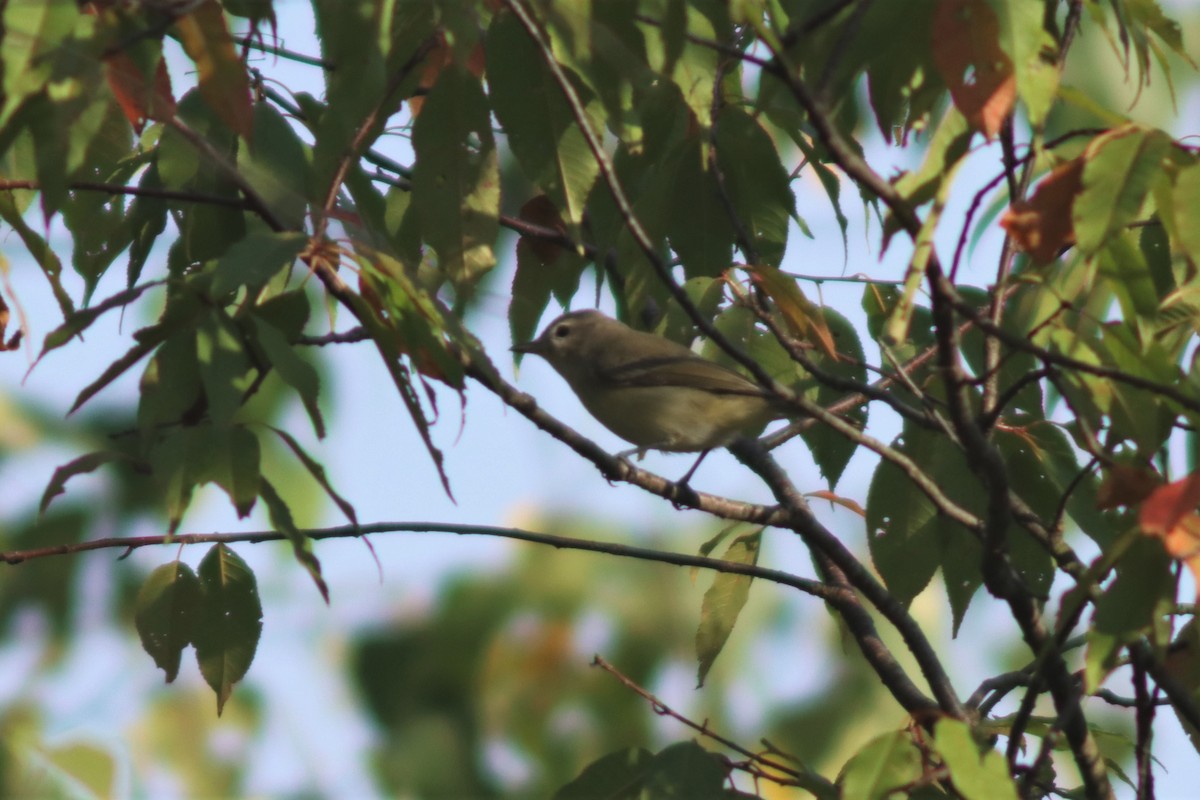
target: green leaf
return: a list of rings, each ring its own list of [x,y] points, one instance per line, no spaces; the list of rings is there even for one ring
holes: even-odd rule
[[[253,573],[241,558],[223,544],[216,544],[205,556],[199,566],[198,574],[201,593],[201,600],[192,637],[201,673],[216,694],[218,716],[222,711],[234,684],[243,678],[253,660],[262,629],[262,609]]]
[[[752,580],[751,576],[718,572],[702,601],[701,618],[695,641],[698,666],[698,687],[702,685],[713,663],[725,645],[741,611],[747,601]],[[752,533],[742,534],[733,541],[723,556],[723,560],[735,563],[753,565],[757,563],[761,545],[762,527]]]
[[[86,283],[85,298],[89,298],[99,279],[114,261],[131,246],[135,229],[127,219],[126,198],[122,195],[80,190],[62,198],[61,207],[64,221],[71,232],[73,241],[72,264],[76,273],[83,277]],[[127,120],[114,103],[105,99],[97,99],[72,124],[68,152],[60,157],[66,164],[72,178],[76,180],[96,180],[118,185],[127,184],[144,165],[145,159],[130,155],[132,132]],[[83,136],[91,137],[77,142]]]
[[[210,425],[201,425],[167,429],[153,445],[147,458],[169,522],[168,532],[172,535],[177,531],[196,487],[212,480],[228,462],[227,443],[215,439]]]
[[[115,451],[97,451],[80,456],[57,468],[53,474],[43,494],[39,507],[39,513],[44,515],[53,498],[63,493],[66,482],[74,476],[92,472],[104,464],[115,462],[135,463],[134,459],[127,454]]]
[[[999,45],[1012,61],[1018,96],[1025,104],[1031,123],[1039,127],[1045,119],[1055,98],[1058,85],[1059,73],[1055,65],[1055,42],[1044,26],[1044,4],[1039,0],[989,0],[989,4],[995,13],[1000,25],[998,36]]]
[[[382,130],[382,124],[398,106],[402,96],[399,91],[386,98],[387,74],[384,56],[380,49],[381,17],[385,5],[380,3],[348,2],[344,0],[322,0],[312,4],[322,57],[329,62],[338,65],[337,69],[325,72],[326,82],[324,95],[328,103],[316,126],[313,150],[313,196],[324,198],[340,162],[348,157],[355,161],[359,153],[350,152],[351,145],[359,135],[361,148],[370,147]],[[378,113],[374,126],[369,130],[359,132],[358,127],[371,113]],[[420,7],[426,4],[406,4]]]
[[[938,568],[942,568],[957,630],[973,596],[982,583],[978,542],[973,533],[938,512],[933,503],[900,468],[887,461],[881,461],[874,474],[868,494],[866,517],[869,547],[873,562],[888,587],[902,603],[908,604],[923,590]],[[981,514],[985,495],[961,450],[943,436],[906,422],[901,438],[891,446],[912,460],[949,500],[972,513]]]
[[[814,364],[826,373],[841,379],[865,384],[867,380],[866,361],[858,333],[853,324],[838,312],[829,307],[823,307],[821,315],[839,353],[843,358],[835,360],[816,350],[809,352]],[[831,487],[836,485],[857,448],[855,443],[823,425],[818,425],[802,432],[801,436],[810,449],[814,460]],[[818,381],[818,385],[811,398],[820,405],[827,406],[846,396],[846,389],[829,386]],[[863,404],[843,414],[843,418],[860,429],[865,429],[869,405]]]
[[[887,322],[895,316],[897,308],[904,298],[897,286],[869,284],[864,289],[861,305],[867,316],[867,332],[872,340],[880,341],[885,334]],[[916,306],[912,312],[908,339],[887,349],[893,360],[902,364],[933,343],[932,328],[932,318],[929,308]],[[918,370],[912,376],[919,384],[924,371]]]
[[[1176,287],[1176,280],[1172,268],[1170,242],[1167,230],[1161,219],[1157,216],[1147,225],[1142,227],[1138,239],[1138,247],[1147,267],[1159,302],[1166,298]]]
[[[422,263],[423,255],[419,212],[412,202],[412,191],[392,186],[386,194],[384,216],[385,230],[390,238],[393,252],[411,274],[416,274]]]
[[[790,216],[795,218],[795,200],[790,187],[788,172],[781,163],[779,154],[770,138],[754,118],[734,105],[723,109],[718,119],[716,142],[718,161],[734,212],[750,238],[759,260],[773,266],[780,265],[786,247]]]
[[[306,410],[318,438],[324,438],[325,428],[319,405],[320,389],[320,379],[316,368],[298,355],[293,345],[289,344],[283,333],[261,318],[251,318],[253,329],[257,336],[257,342],[262,348],[271,364],[281,379],[295,390]]]
[[[695,135],[682,141],[677,171],[674,177],[667,232],[672,247],[682,260],[686,277],[716,277],[730,267],[735,239],[735,232],[730,220],[728,210],[721,200],[720,189],[714,172],[703,159],[708,146]]]
[[[1017,800],[1018,796],[1015,785],[1008,772],[1006,760],[1002,754],[990,748],[981,753],[967,724],[955,719],[944,718],[938,721],[935,728],[935,744],[949,773],[955,788],[964,800]]]
[[[951,168],[966,156],[974,132],[961,112],[950,106],[939,122],[926,149],[924,160],[918,169],[904,173],[894,184],[897,191],[914,205],[921,205],[934,198],[939,192],[943,183],[953,172]]]
[[[157,344],[156,340],[137,343],[123,355],[109,365],[97,379],[80,391],[67,414],[72,414],[97,393],[143,358],[150,354]]]
[[[719,56],[717,49],[697,43],[728,40],[724,31],[718,36],[714,23],[694,3],[672,3],[670,7],[680,14],[656,29],[664,41],[664,62],[658,71],[666,75],[677,85],[700,128],[705,131],[712,126],[713,94]]]
[[[447,343],[447,327],[454,319],[445,315],[440,304],[406,274],[401,263],[383,253],[377,253],[373,260],[360,259],[362,281],[374,292],[373,302],[380,302],[387,316],[381,322],[391,334],[379,333],[389,341],[377,343],[396,350],[396,358],[406,354],[422,374],[436,378],[457,389],[463,388],[463,367]]]
[[[693,741],[672,744],[654,756],[641,748],[630,748],[612,753],[588,765],[578,777],[555,792],[553,800],[594,800],[601,798],[636,800],[640,798],[729,798],[747,798],[751,796],[727,788],[729,768],[724,760],[702,748]]]
[[[37,262],[50,285],[56,301],[65,320],[76,310],[73,301],[61,282],[62,265],[60,259],[44,238],[29,226],[18,211],[12,194],[8,192],[0,192],[0,217],[11,226],[21,239],[27,249]]]
[[[292,230],[303,229],[307,204],[308,185],[311,179],[311,150],[301,140],[294,129],[272,105],[262,101],[253,107],[253,137],[250,145],[238,148],[238,170],[285,227]]]
[[[8,0],[3,7],[2,27],[4,32],[4,47],[0,52],[0,62],[3,66],[2,96],[4,101],[0,107],[0,127],[4,126],[29,95],[41,90],[51,76],[54,62],[51,56],[74,28],[79,15],[76,3],[71,0]]]
[[[172,244],[168,257],[168,265],[175,275],[197,264],[219,257],[233,244],[245,237],[246,215],[240,207],[243,202],[240,190],[230,179],[223,168],[172,127],[165,127],[155,150],[158,172],[163,188],[199,194],[225,201],[190,204],[178,218],[180,236]],[[209,146],[225,165],[235,161],[239,139],[214,113],[194,88],[178,101],[178,114]]]
[[[874,473],[867,496],[866,521],[869,548],[874,566],[898,601],[906,605],[922,591],[934,575],[940,562],[939,551],[941,520],[933,503],[909,481],[899,469],[887,461],[881,461]],[[895,449],[908,456],[919,466],[930,467],[938,457],[956,457],[953,446],[936,436],[923,436],[909,425],[901,439],[891,444]]]
[[[427,240],[437,252],[440,272],[461,289],[466,288],[495,264],[493,245],[498,232],[500,181],[498,161],[487,105],[478,79],[462,68],[450,67],[444,70],[426,99],[413,130],[413,145],[417,155],[413,178],[413,200],[417,205]]]
[[[651,767],[645,792],[649,797],[710,798],[745,798],[750,797],[726,787],[731,769],[724,759],[713,753],[707,751],[694,741],[687,741],[673,744],[665,748],[656,755]]]
[[[127,286],[131,288],[137,283],[153,246],[166,227],[167,215],[167,205],[163,200],[145,195],[139,195],[134,198],[127,212],[126,219],[130,237],[129,260],[127,266]],[[138,185],[141,189],[153,190],[162,188],[162,183],[158,173],[157,165],[152,163],[145,171]]]
[[[645,779],[655,756],[642,747],[632,747],[608,754],[586,766],[576,778],[556,791],[552,800],[594,800],[598,798],[617,798],[633,796],[636,789]]]
[[[259,490],[275,530],[283,534],[292,544],[294,556],[309,573],[325,602],[329,604],[329,594],[328,587],[322,575],[320,562],[314,554],[312,540],[297,527],[292,516],[290,509],[271,483],[264,478],[260,482]]]
[[[527,178],[546,193],[561,212],[570,232],[576,232],[582,219],[588,195],[599,172],[599,166],[542,54],[513,14],[503,11],[493,18],[486,40],[488,87],[493,109],[507,136],[508,143]],[[594,116],[599,108],[592,108],[590,113]],[[596,122],[588,121],[597,130]]]
[[[1169,631],[1169,611],[1174,598],[1174,578],[1171,574],[1171,562],[1160,542],[1131,529],[1110,548],[1109,558],[1120,558],[1116,563],[1116,578],[1111,582],[1097,602],[1087,634],[1084,674],[1085,690],[1090,693],[1102,685],[1110,673],[1120,665],[1119,659],[1124,646],[1130,642],[1148,636],[1153,641],[1165,644]]]
[[[944,95],[945,87],[934,64],[930,47],[914,47],[906,37],[896,35],[896,31],[908,26],[908,30],[931,30],[936,0],[912,0],[904,3],[883,3],[871,6],[864,16],[861,50],[867,59],[868,96],[880,131],[886,139],[904,141],[903,135],[897,137],[897,129],[905,133],[924,120],[934,105]]]
[[[1151,392],[1121,383],[1111,382],[1111,436],[1134,441],[1143,455],[1148,458],[1162,446],[1170,435],[1175,415],[1170,405],[1162,402]],[[1104,363],[1133,375],[1168,384],[1175,384],[1181,378],[1177,362],[1154,340],[1143,342],[1129,323],[1108,325],[1103,329],[1101,341],[1094,344]]]
[[[144,433],[160,425],[175,423],[201,406],[203,401],[195,333],[184,331],[170,336],[163,342],[143,373],[139,388],[138,423]],[[146,330],[155,334],[155,338],[162,335],[165,329],[159,326]],[[144,346],[150,348],[158,342],[146,341]]]
[[[171,683],[177,676],[183,650],[191,643],[193,630],[201,603],[201,592],[199,580],[189,566],[178,560],[154,569],[140,588],[134,604],[135,623],[143,648],[154,660],[157,666],[164,670],[166,682]]]
[[[543,247],[526,237],[520,237],[516,247],[516,270],[513,280],[509,313],[510,330],[514,342],[528,341],[534,337],[538,323],[552,296],[568,301],[578,288],[581,274],[587,264],[581,255],[561,247]]]
[[[196,357],[207,410],[212,420],[218,424],[225,424],[231,421],[241,406],[248,390],[254,381],[254,374],[244,344],[234,325],[217,310],[201,320],[195,332]]]
[[[1084,253],[1092,254],[1099,250],[1112,235],[1137,218],[1153,182],[1163,176],[1164,160],[1172,145],[1170,137],[1161,131],[1130,124],[1098,136],[1087,148],[1081,188],[1072,205],[1072,219],[1078,245]]]
[[[260,463],[261,459],[260,446],[257,436],[243,426],[236,425],[228,428],[226,432],[227,441],[223,449],[226,456],[224,468],[215,477],[216,482],[227,492],[240,518],[246,517],[252,509],[259,494],[261,479]]]
[[[148,289],[162,285],[164,281],[151,281],[116,294],[102,302],[73,313],[65,321],[46,336],[42,349],[38,357],[39,360],[49,352],[62,346],[87,329],[102,314],[114,308],[124,308],[135,300]]]
[[[1200,208],[1200,163],[1195,163],[1177,172],[1173,194],[1173,203],[1175,214],[1174,226],[1178,233],[1177,249],[1184,253],[1193,265],[1200,265],[1200,225],[1195,224],[1195,209]]]
[[[1112,290],[1121,305],[1122,314],[1125,319],[1153,319],[1159,311],[1159,297],[1153,276],[1141,249],[1134,244],[1132,233],[1124,231],[1110,238],[1107,245],[1097,256],[1099,264],[1098,274],[1112,281]]]
[[[307,237],[300,233],[278,233],[263,231],[253,231],[235,243],[217,260],[212,275],[211,294],[216,300],[244,285],[252,291],[260,288],[279,272],[290,267],[307,244]]]
[[[922,756],[905,732],[895,731],[875,738],[855,754],[843,768],[838,781],[842,788],[842,800],[881,800],[890,796],[892,792],[922,777]]]
[[[308,294],[302,287],[294,290],[278,293],[264,300],[253,309],[253,317],[264,320],[283,334],[286,342],[295,343],[303,332],[311,311]]]

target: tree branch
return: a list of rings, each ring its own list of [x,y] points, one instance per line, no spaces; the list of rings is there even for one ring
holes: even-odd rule
[[[816,519],[802,494],[795,489],[786,474],[762,447],[753,441],[742,439],[729,448],[739,460],[763,479],[790,516],[787,527],[800,535],[834,583],[843,582],[861,592],[897,630],[914,656],[943,712],[959,719],[966,719],[967,715],[936,653],[920,627],[906,610],[826,527]],[[880,653],[868,648],[873,642],[873,625],[860,608],[839,608],[869,661],[896,698],[911,713],[918,716],[928,702],[912,684],[886,648]]]
[[[551,546],[560,549],[591,552],[671,565],[707,569],[722,573],[742,575],[790,587],[828,602],[838,602],[843,591],[819,582],[764,567],[709,557],[608,542],[603,542],[505,527],[425,522],[379,522],[299,530],[302,535],[313,540],[329,540],[359,538],[372,534],[397,533],[423,533],[489,536]],[[122,559],[137,549],[162,545],[181,546],[204,544],[252,544],[288,540],[287,534],[276,531],[264,530],[239,533],[196,533],[104,538],[75,543],[0,552],[0,562],[12,565],[45,558],[109,549],[123,550]]]

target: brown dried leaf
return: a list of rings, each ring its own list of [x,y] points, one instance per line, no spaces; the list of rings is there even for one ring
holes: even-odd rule
[[[932,25],[932,53],[935,65],[945,81],[956,106],[973,126],[983,132],[989,140],[995,137],[1015,104],[1017,93],[1013,64],[999,44],[999,21],[985,0],[942,0],[935,10]]]
[[[1137,505],[1147,498],[1162,482],[1161,477],[1152,469],[1125,464],[1116,464],[1107,470],[1097,490],[1096,504],[1098,508],[1104,510],[1126,505]]]
[[[197,67],[200,91],[207,104],[237,135],[247,140],[251,138],[253,127],[253,114],[249,80],[244,62],[239,58],[225,21],[223,11],[217,0],[207,0],[175,22],[186,53]]]
[[[1030,254],[1037,264],[1051,263],[1063,248],[1076,242],[1072,221],[1072,206],[1082,187],[1083,159],[1075,159],[1057,167],[1041,181],[1030,199],[1014,203],[1001,219],[1000,224],[1015,240],[1020,249]]]
[[[807,299],[797,285],[796,281],[775,268],[765,264],[747,266],[753,282],[773,300],[782,314],[793,334],[808,341],[814,341],[829,358],[836,361],[840,359],[833,336],[819,307]]]
[[[532,198],[523,205],[518,214],[519,218],[532,224],[555,231],[566,238],[567,232],[566,225],[554,203],[543,193]],[[543,265],[553,264],[563,252],[563,247],[557,243],[533,236],[522,236],[517,246],[527,246]]]

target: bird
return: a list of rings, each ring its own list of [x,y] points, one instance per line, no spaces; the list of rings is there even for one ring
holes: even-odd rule
[[[546,360],[565,380],[591,415],[609,430],[635,447],[618,455],[643,454],[648,450],[702,454],[680,483],[685,484],[708,451],[731,444],[738,437],[756,432],[768,422],[788,415],[782,401],[737,372],[698,355],[681,344],[649,332],[638,331],[598,311],[586,310],[565,313],[550,322],[534,340],[512,347],[515,353],[536,355]]]

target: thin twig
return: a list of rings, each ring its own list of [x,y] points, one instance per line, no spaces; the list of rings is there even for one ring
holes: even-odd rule
[[[668,717],[677,721],[728,749],[738,753],[757,765],[803,781],[807,784],[815,781],[828,791],[834,791],[833,784],[815,773],[802,772],[788,765],[749,750],[712,730],[707,722],[697,723],[673,709],[653,694],[618,669],[597,653],[593,658],[592,665],[600,668],[614,677],[623,685],[648,702],[655,714]],[[770,773],[758,773],[763,777],[783,785],[796,785],[796,780],[782,780]]]
[[[165,200],[214,205],[240,209],[251,209],[250,204],[242,198],[154,187],[133,186],[93,181],[73,181],[67,184],[68,190],[91,191],[115,195],[138,196]],[[21,190],[39,191],[41,187],[37,181],[0,179],[0,191]]]

